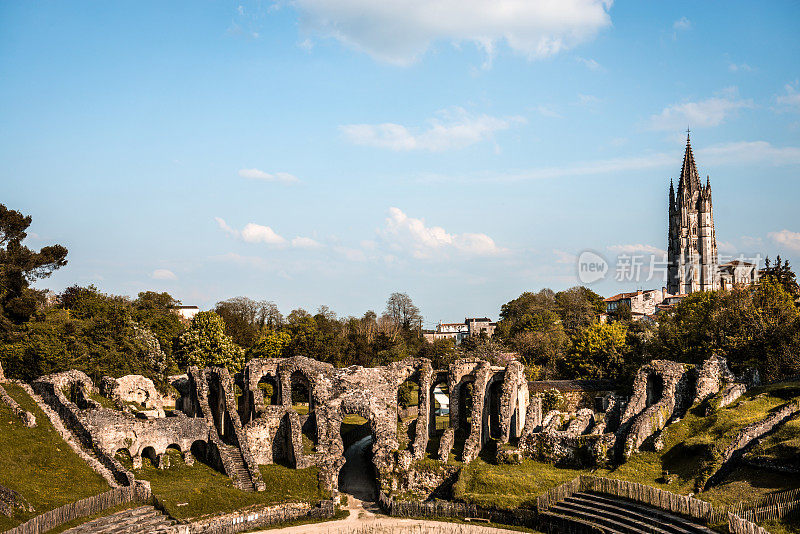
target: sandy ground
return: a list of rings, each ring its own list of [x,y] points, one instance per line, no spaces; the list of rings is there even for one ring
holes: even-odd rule
[[[266,533],[279,532],[289,534],[307,533],[312,534],[345,534],[349,533],[368,534],[495,534],[507,533],[519,534],[518,532],[504,529],[490,528],[478,525],[455,524],[433,521],[392,518],[382,514],[376,502],[376,488],[371,466],[367,457],[368,448],[372,443],[372,437],[368,436],[352,445],[345,453],[346,462],[340,478],[340,491],[347,495],[349,516],[342,520],[259,531]]]

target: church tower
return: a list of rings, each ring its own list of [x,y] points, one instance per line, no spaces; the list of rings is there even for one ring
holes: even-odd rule
[[[687,142],[678,187],[676,192],[671,180],[669,193],[668,266],[667,291],[672,294],[686,294],[698,291],[715,290],[720,288],[718,260],[713,215],[710,181],[708,177],[705,186],[701,182],[695,163],[687,130]]]

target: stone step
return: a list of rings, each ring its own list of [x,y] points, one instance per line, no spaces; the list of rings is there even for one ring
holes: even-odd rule
[[[68,530],[64,534],[129,534],[145,532],[171,532],[175,522],[150,505],[125,510],[93,520]]]
[[[597,513],[602,514],[609,514],[624,521],[633,521],[653,525],[657,528],[657,532],[665,534],[695,534],[695,531],[686,527],[680,522],[675,521],[650,512],[646,513],[630,509],[623,506],[616,502],[612,503],[604,499],[595,499],[594,496],[590,496],[579,494],[575,494],[558,504],[577,506],[593,510]]]
[[[548,529],[548,532],[554,532],[560,534],[594,534],[600,532],[607,534],[626,534],[625,531],[616,530],[607,526],[598,524],[593,522],[588,519],[578,518],[561,514],[553,511],[549,510],[540,514],[543,520],[556,530]]]
[[[560,503],[558,503],[549,509],[549,511],[581,521],[588,521],[594,524],[599,525],[605,530],[607,528],[625,534],[657,534],[649,530],[650,525],[644,525],[636,526],[599,514],[587,509],[582,509],[578,510]]]
[[[628,515],[625,510],[619,509],[607,510],[584,503],[561,501],[553,508],[562,513],[566,513],[567,509],[577,516],[592,515],[597,518],[613,521],[615,525],[623,525],[628,528],[633,532],[649,532],[652,534],[675,534],[672,530],[665,528],[650,520],[646,520],[632,514]]]
[[[583,492],[572,495],[575,497],[581,497],[590,499],[596,502],[601,502],[619,507],[635,513],[642,514],[649,517],[655,517],[667,524],[674,525],[691,533],[696,534],[716,534],[713,530],[678,515],[659,509],[638,503],[619,497],[591,492]]]

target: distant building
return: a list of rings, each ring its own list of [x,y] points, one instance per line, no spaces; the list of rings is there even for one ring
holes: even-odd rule
[[[183,319],[188,322],[192,320],[195,316],[200,311],[198,306],[194,305],[178,305],[172,307],[172,311],[177,314]]]
[[[632,318],[637,319],[655,314],[659,305],[673,296],[666,292],[666,287],[659,290],[639,290],[635,292],[621,293],[605,299],[606,311],[605,317],[601,317],[601,320],[606,320],[608,316],[616,312],[621,306],[625,306],[630,309]]]
[[[485,317],[481,318],[465,318],[464,323],[439,323],[434,331],[423,332],[423,337],[430,342],[439,339],[453,339],[456,345],[460,344],[463,339],[469,336],[479,336],[483,334],[490,338],[492,337],[496,328],[496,323],[492,322],[490,318]]]
[[[738,260],[734,260],[723,264],[719,266],[719,272],[721,289],[731,289],[736,285],[748,285],[753,284],[759,279],[759,272],[756,264]]]

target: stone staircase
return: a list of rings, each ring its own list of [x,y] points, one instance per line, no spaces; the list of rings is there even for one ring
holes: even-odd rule
[[[99,518],[65,531],[65,534],[124,534],[147,533],[176,534],[187,531],[186,526],[180,526],[152,506],[140,506],[115,513],[111,515]]]
[[[255,492],[255,488],[250,473],[247,468],[241,452],[237,446],[224,445],[220,448],[220,452],[224,459],[225,465],[233,465],[233,472],[228,474],[232,479],[236,487],[242,491]]]
[[[576,493],[553,506],[542,515],[560,532],[585,533],[603,532],[611,534],[714,534],[712,530],[676,515],[654,508],[609,495],[590,492]]]

